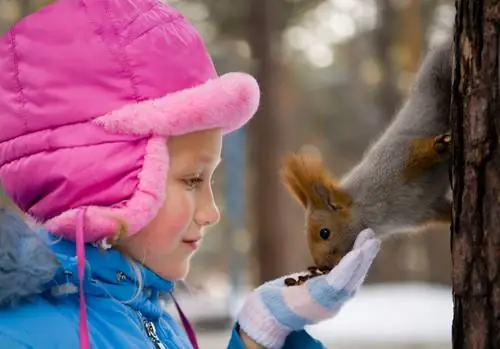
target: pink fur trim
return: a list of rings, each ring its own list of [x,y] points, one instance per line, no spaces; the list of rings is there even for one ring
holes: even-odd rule
[[[132,235],[136,233],[149,223],[156,215],[164,201],[166,179],[169,161],[166,145],[166,140],[162,137],[152,137],[147,144],[142,171],[140,172],[138,186],[131,198],[124,204],[120,204],[110,207],[88,206],[69,210],[45,222],[44,226],[57,235],[73,240],[75,236],[75,224],[78,211],[86,208],[84,230],[85,242],[95,242],[107,237],[113,236],[117,231],[118,225],[117,219],[122,219],[128,223],[128,234]]]
[[[208,81],[202,85],[176,92],[154,100],[150,100],[128,105],[97,118],[92,121],[102,126],[107,130],[114,133],[124,133],[142,136],[157,135],[165,137],[184,134],[207,129],[218,128],[223,128],[226,133],[242,127],[255,113],[258,107],[260,96],[259,88],[255,79],[248,74],[240,73],[229,73],[220,77]]]

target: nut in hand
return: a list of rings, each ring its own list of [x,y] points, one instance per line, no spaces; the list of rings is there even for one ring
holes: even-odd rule
[[[284,280],[285,285],[288,287],[293,286],[298,286],[303,284],[309,280],[310,279],[327,273],[331,270],[327,268],[321,268],[314,266],[310,266],[312,267],[308,267],[308,274],[298,276],[298,278],[296,279],[289,277]]]

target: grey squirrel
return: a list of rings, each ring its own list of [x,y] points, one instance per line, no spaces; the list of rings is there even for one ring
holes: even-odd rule
[[[281,173],[283,182],[293,196],[305,208],[306,222],[306,233],[310,252],[317,267],[331,269],[351,248],[356,236],[362,229],[371,228],[380,236],[386,236],[396,231],[418,229],[431,223],[449,223],[451,219],[451,200],[445,195],[450,191],[449,170],[449,161],[451,149],[451,138],[448,132],[451,96],[451,39],[426,55],[418,72],[408,98],[393,120],[378,139],[366,151],[359,163],[337,181],[333,179],[319,158],[304,154],[291,154],[285,157]]]

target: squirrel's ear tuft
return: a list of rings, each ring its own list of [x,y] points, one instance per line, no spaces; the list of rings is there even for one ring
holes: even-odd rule
[[[283,182],[285,186],[288,190],[299,203],[305,208],[308,204],[307,185],[307,179],[306,166],[304,166],[303,158],[297,154],[290,154],[284,158],[283,165],[281,171],[281,177]]]
[[[334,211],[351,204],[351,199],[348,194],[336,186],[333,182],[331,177],[319,157],[308,154],[292,154],[285,157],[281,173],[284,184],[292,194],[303,207],[310,205],[317,208],[326,208]]]
[[[313,200],[313,203],[316,208],[325,208],[333,212],[336,212],[342,209],[346,208],[351,205],[352,201],[351,197],[344,191],[336,186],[335,184],[329,182],[326,186],[323,182],[314,184],[314,189],[318,200]]]
[[[321,183],[318,183],[314,184],[314,189],[319,199],[320,199],[316,206],[321,207],[325,207],[331,211],[335,212],[339,210],[340,208],[337,203],[333,200],[331,190]]]

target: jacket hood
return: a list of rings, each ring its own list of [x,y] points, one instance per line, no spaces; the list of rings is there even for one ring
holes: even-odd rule
[[[49,236],[46,231],[33,229],[30,223],[19,214],[11,210],[0,207],[0,286],[0,306],[11,306],[42,292],[45,286],[54,276],[61,263],[48,246]]]
[[[0,286],[0,307],[14,306],[23,301],[27,301],[42,293],[50,297],[55,297],[76,293],[81,282],[77,273],[76,243],[56,236],[43,229],[38,229],[19,213],[0,207]],[[83,284],[86,296],[109,297],[128,304],[133,308],[152,318],[159,318],[163,310],[160,301],[164,294],[171,294],[174,289],[174,282],[163,279],[147,268],[133,263],[127,259],[116,249],[102,250],[90,244],[85,244],[85,273]],[[140,283],[143,289],[137,288]]]

